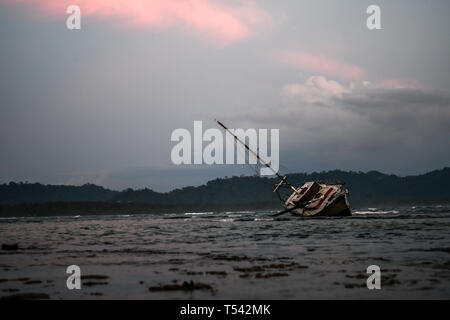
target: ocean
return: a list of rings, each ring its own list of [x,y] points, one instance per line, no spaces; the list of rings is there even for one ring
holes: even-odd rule
[[[0,218],[0,298],[13,297],[63,299],[450,299],[450,206],[413,206],[411,207],[354,209],[352,217],[330,218],[299,218],[288,214],[275,218],[271,218],[272,211],[204,212],[185,213],[94,216],[48,217]],[[79,266],[81,274],[81,289],[67,289],[67,279],[71,275],[65,272],[70,265]],[[381,288],[370,290],[367,286],[367,268],[373,265],[380,267]]]

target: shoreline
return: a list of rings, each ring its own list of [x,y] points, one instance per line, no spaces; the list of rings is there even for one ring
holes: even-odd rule
[[[8,205],[9,204],[0,204],[0,218],[41,217],[64,216],[94,216],[99,215],[160,214],[198,212],[208,212],[241,211],[246,210],[255,211],[282,210],[283,208],[280,203],[267,202],[251,203],[235,203],[220,205],[215,204],[193,205],[188,205],[184,206],[180,205],[157,205],[149,203],[130,203],[98,202],[49,202],[45,203],[35,203]],[[402,207],[425,206],[431,206],[435,207],[448,205],[449,203],[440,203],[424,201],[419,201],[408,203],[370,203],[358,204],[351,207],[352,210],[357,210],[374,207],[379,208]]]

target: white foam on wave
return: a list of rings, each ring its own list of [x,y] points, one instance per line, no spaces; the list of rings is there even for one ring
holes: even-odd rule
[[[370,210],[372,208],[369,208],[369,210],[364,211],[356,211],[352,212],[353,214],[358,215],[362,215],[379,214],[395,214],[400,212],[396,210],[380,210],[376,211]]]
[[[234,222],[235,219],[229,218],[225,218],[223,219],[215,220],[213,221],[222,222]]]
[[[213,214],[213,212],[191,212],[187,213],[184,213],[184,215],[202,215]]]
[[[255,218],[254,221],[272,221],[275,219],[271,218]]]
[[[227,212],[221,212],[224,214],[229,215],[240,214],[238,215],[246,214],[255,213],[255,211],[225,211]]]

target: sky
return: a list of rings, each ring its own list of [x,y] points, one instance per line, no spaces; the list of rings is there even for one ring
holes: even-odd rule
[[[280,130],[280,160],[282,173],[323,171],[337,169],[359,171],[375,170],[401,175],[419,174],[450,165],[450,19],[450,2],[417,0],[275,1],[231,0],[127,0],[0,0],[0,182],[21,181],[76,185],[93,183],[117,190],[147,187],[161,192],[184,186],[201,184],[217,177],[254,174],[248,167],[237,165],[210,166],[200,165],[173,165],[170,156],[172,148],[171,133],[179,127],[193,131],[193,121],[202,120],[204,128],[218,128],[213,119],[219,119],[232,128],[276,128]],[[81,9],[81,30],[68,30],[66,7],[76,3]],[[368,5],[377,4],[381,10],[381,30],[369,30],[366,25]]]

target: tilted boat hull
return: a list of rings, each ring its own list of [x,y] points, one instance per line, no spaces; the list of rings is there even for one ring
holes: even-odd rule
[[[285,202],[284,204],[287,209],[293,209],[290,211],[293,215],[308,217],[319,216],[350,216],[351,212],[347,197],[348,191],[343,186],[343,184],[325,184],[314,182],[307,182],[300,188],[295,190]]]
[[[273,189],[286,209],[274,215],[276,216],[290,212],[293,214],[307,217],[318,216],[347,216],[351,215],[349,204],[347,198],[348,191],[343,187],[344,183],[336,183],[324,184],[313,181],[304,183],[300,188],[296,188],[287,181],[287,176],[281,176],[278,171],[271,167],[269,163],[259,156],[259,152],[254,151],[242,140],[231,131],[221,121],[215,121],[249,151],[248,152],[255,157],[281,180]],[[284,192],[280,193],[280,189],[286,188],[292,192],[290,196]]]
[[[334,217],[351,216],[351,211],[348,204],[348,200],[347,200],[345,195],[341,196],[332,203],[329,205],[324,209],[314,214],[308,214],[301,209],[295,209],[290,213],[297,216],[332,216]]]

